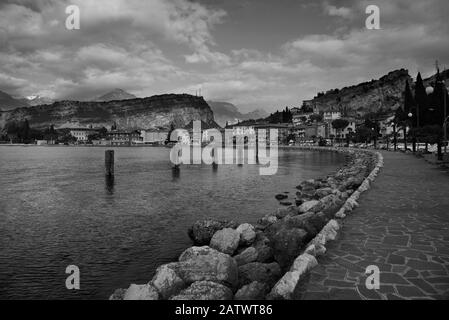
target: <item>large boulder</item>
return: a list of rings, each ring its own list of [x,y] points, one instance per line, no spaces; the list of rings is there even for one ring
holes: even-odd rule
[[[238,267],[236,261],[230,256],[208,247],[193,247],[186,250],[180,257],[178,263],[170,264],[170,268],[174,268],[179,277],[183,279],[186,284],[190,284],[199,281],[212,281],[221,283],[232,288],[236,287],[238,283]]]
[[[195,222],[189,229],[188,233],[191,239],[194,241],[195,245],[209,245],[211,239],[216,232],[225,228],[235,228],[239,225],[233,221],[221,221],[210,219],[200,220]]]
[[[301,250],[304,246],[309,237],[306,231],[298,228],[288,229],[284,227],[281,229],[272,237],[271,242],[274,253],[275,260],[280,264],[282,268],[289,267],[295,258],[300,254]]]
[[[240,232],[234,229],[229,228],[225,228],[216,232],[213,236],[210,242],[210,247],[215,249],[226,254],[233,255],[235,251],[238,247],[240,242]]]
[[[252,282],[256,281],[267,284],[271,286],[279,279],[282,273],[279,264],[275,262],[271,263],[264,263],[254,262],[239,267],[239,280],[241,286],[252,283]]]
[[[248,247],[240,253],[234,257],[235,260],[239,266],[242,265],[253,262],[257,261],[258,255],[258,253],[255,247]]]
[[[124,294],[123,299],[124,300],[158,300],[159,298],[159,294],[156,288],[153,286],[149,284],[139,285],[135,284],[131,284]]]
[[[326,188],[321,188],[315,191],[315,195],[319,198],[322,198],[328,195],[333,193],[334,191],[335,190],[329,187],[324,187]]]
[[[317,214],[310,212],[297,216],[291,217],[287,217],[286,221],[285,222],[286,226],[290,228],[297,228],[302,229],[306,231],[308,235],[307,238],[313,238],[321,229],[320,227],[318,230],[314,223],[311,222],[315,220],[314,216]]]
[[[243,245],[251,245],[254,241],[256,237],[256,234],[255,229],[251,224],[245,223],[239,226],[236,230],[240,233],[240,244]]]
[[[194,283],[189,287],[182,291],[177,295],[172,297],[171,300],[233,300],[233,294],[231,290],[227,287],[218,283],[210,281],[200,281]]]
[[[157,290],[163,299],[167,299],[173,295],[177,293],[185,287],[185,283],[178,275],[174,269],[176,268],[176,264],[171,267],[169,263],[169,265],[163,265],[158,268],[155,275],[152,280],[151,283]]]
[[[298,209],[300,213],[305,213],[311,211],[313,211],[314,207],[318,205],[319,203],[319,201],[317,200],[309,200],[311,201],[304,202],[304,203],[300,205]]]
[[[237,291],[234,297],[234,300],[264,300],[267,293],[269,289],[268,285],[260,282],[255,281],[245,286],[244,286]]]
[[[295,289],[301,276],[300,272],[296,271],[290,271],[285,273],[281,279],[276,283],[267,297],[268,300],[290,300]]]
[[[299,214],[300,214],[299,210],[297,206],[290,206],[286,208],[279,208],[276,214],[276,216],[278,219],[282,219],[288,216],[295,216]]]
[[[283,299],[287,300],[291,299],[297,285],[300,280],[304,278],[306,274],[318,264],[318,263],[315,257],[307,253],[304,253],[295,259],[291,269],[278,281],[272,289],[270,293],[267,297],[269,299],[278,300]]]
[[[117,288],[111,296],[110,296],[109,300],[123,300],[127,290],[122,288],[118,289]]]
[[[328,218],[324,213],[320,212],[316,214],[315,214],[308,219],[307,221],[313,228],[319,232],[325,226],[329,219]]]
[[[271,262],[274,260],[274,256],[273,251],[270,245],[270,241],[268,237],[263,233],[259,232],[256,237],[256,239],[253,245],[257,252],[257,262],[268,263],[266,262]]]

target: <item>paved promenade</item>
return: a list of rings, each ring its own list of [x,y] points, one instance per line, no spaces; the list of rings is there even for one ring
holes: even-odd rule
[[[320,264],[312,272],[296,289],[295,298],[300,299],[449,299],[449,174],[413,156],[400,153],[384,152],[385,166],[373,184],[371,189],[361,196],[359,200],[361,205],[347,217],[336,241],[329,243],[327,254],[319,259]],[[366,290],[364,269],[369,265],[377,265],[380,269],[380,290]]]

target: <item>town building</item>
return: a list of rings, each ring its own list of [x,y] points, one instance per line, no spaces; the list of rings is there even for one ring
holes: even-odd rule
[[[305,127],[305,138],[308,139],[321,138],[325,138],[326,134],[326,124],[322,123],[313,123],[315,124],[311,124]]]
[[[201,145],[201,144],[209,142],[211,139],[211,130],[218,131],[222,132],[223,129],[216,123],[211,123],[209,124],[203,121],[200,122],[200,131],[194,131],[194,122],[198,121],[192,121],[182,129],[185,130],[185,135],[181,137],[182,142],[185,144]]]
[[[301,108],[296,107],[292,107],[294,108],[290,109],[290,111],[292,114],[294,116],[302,113],[302,112]]]
[[[326,121],[333,121],[341,118],[342,117],[341,112],[337,111],[326,111],[328,112],[324,112],[323,116],[323,120]]]
[[[294,114],[292,117],[292,122],[294,126],[299,126],[312,122],[310,118],[315,113],[311,112],[307,112],[309,113],[302,113]]]
[[[344,139],[351,137],[356,131],[356,129],[357,125],[355,120],[353,119],[344,119],[348,121],[348,125],[345,128],[341,129],[336,129],[333,127],[331,122],[329,122],[327,128],[325,137],[327,138],[331,138]]]
[[[77,142],[86,142],[89,140],[88,137],[93,134],[97,133],[99,131],[98,129],[88,128],[69,128],[70,135],[76,138],[77,140]]]
[[[168,140],[168,136],[169,132],[168,130],[149,129],[147,130],[141,130],[142,143],[146,144],[163,144]]]
[[[142,144],[143,142],[140,131],[136,130],[128,131],[121,131],[115,130],[117,131],[112,131],[108,133],[108,141],[109,139],[111,145],[125,145]]]
[[[287,143],[290,136],[294,134],[294,129],[293,125],[289,124],[281,124],[259,123],[252,124],[240,124],[229,127],[233,129],[233,136],[255,137],[257,131],[260,140],[261,130],[265,130],[266,143],[269,144],[277,143],[280,144]],[[277,141],[273,139],[275,137],[270,134],[270,130],[277,130]],[[229,141],[226,142],[229,143]]]

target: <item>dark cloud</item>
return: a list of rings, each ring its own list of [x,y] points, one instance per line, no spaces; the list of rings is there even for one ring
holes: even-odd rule
[[[381,76],[392,69],[407,68],[413,73],[419,70],[426,74],[432,72],[434,59],[439,59],[442,65],[449,65],[449,26],[447,22],[448,2],[444,0],[417,1],[401,0],[394,1],[376,0],[381,10],[381,30],[368,30],[364,29],[365,9],[370,1],[344,0],[340,1],[248,0],[243,1],[137,0],[7,0],[0,3],[0,90],[25,95],[39,94],[60,98],[86,99],[113,88],[120,87],[140,96],[170,92],[194,93],[200,87],[208,99],[227,100],[249,109],[262,108],[271,109],[298,104],[318,91],[335,88]],[[81,30],[70,31],[65,28],[65,7],[70,4],[79,4],[81,11]]]

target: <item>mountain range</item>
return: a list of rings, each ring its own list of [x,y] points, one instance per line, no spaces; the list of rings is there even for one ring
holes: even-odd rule
[[[241,113],[237,107],[231,103],[223,102],[207,101],[213,112],[215,120],[219,125],[223,127],[228,123],[235,123],[238,121],[242,121],[247,120],[264,118],[268,116],[268,114],[265,110],[257,109],[249,113]]]
[[[0,91],[0,111],[6,111],[11,110],[16,108],[20,108],[29,106],[27,99],[23,98],[15,98],[8,94],[2,91]]]
[[[107,93],[92,100],[95,101],[101,101],[105,102],[109,101],[128,100],[137,98],[136,96],[127,92],[122,89],[117,88]]]
[[[32,107],[20,108],[0,113],[0,130],[5,128],[8,123],[14,122],[18,123],[27,119],[31,128],[44,129],[52,125],[56,128],[73,127],[110,127],[114,124],[120,130],[143,129],[168,129],[173,125],[177,128],[183,128],[194,120],[200,120],[212,126],[216,126],[211,109],[203,98],[185,94],[168,94],[127,100],[101,102],[69,101],[58,101],[50,105],[44,105]]]
[[[28,96],[24,98],[20,97],[21,98],[14,97],[4,92],[0,91],[0,111],[7,111],[12,110],[18,108],[28,107],[53,104],[56,101],[50,98],[37,95]],[[128,100],[137,98],[136,96],[127,92],[122,89],[117,88],[103,95],[90,99],[90,101],[104,102],[113,101],[124,100]]]
[[[321,112],[332,111],[340,111],[343,115],[351,117],[359,117],[371,112],[375,112],[382,111],[386,113],[391,113],[404,103],[404,93],[406,81],[413,89],[414,81],[407,70],[403,69],[399,69],[391,72],[384,76],[378,79],[339,89],[330,90],[326,92],[319,93],[315,98],[303,102],[303,106],[317,109]],[[435,80],[436,75],[423,80],[425,86],[431,85]],[[441,78],[445,80],[449,78],[449,71],[446,70],[440,73]]]
[[[0,90],[0,129],[4,128],[8,122],[29,119],[30,125],[40,128],[48,127],[53,124],[57,127],[64,126],[83,125],[106,126],[115,123],[122,129],[137,128],[167,128],[174,124],[179,127],[183,127],[193,120],[201,120],[213,125],[217,123],[224,128],[227,122],[232,124],[239,121],[263,119],[269,115],[263,110],[258,110],[248,113],[242,113],[235,105],[226,102],[206,101],[202,98],[184,94],[180,95],[173,94],[149,97],[141,99],[121,89],[115,89],[110,92],[89,101],[60,101],[54,102],[50,99],[38,96],[30,96],[26,98],[16,98]],[[401,69],[393,71],[378,79],[343,88],[320,93],[313,99],[304,101],[303,106],[317,109],[321,112],[330,111],[341,111],[344,116],[358,117],[370,112],[375,112],[381,110],[388,113],[403,105],[405,84],[407,80],[413,89],[413,80],[406,69]],[[431,85],[435,79],[435,75],[423,80],[426,86]],[[443,80],[449,79],[449,71],[445,70],[440,74]]]

